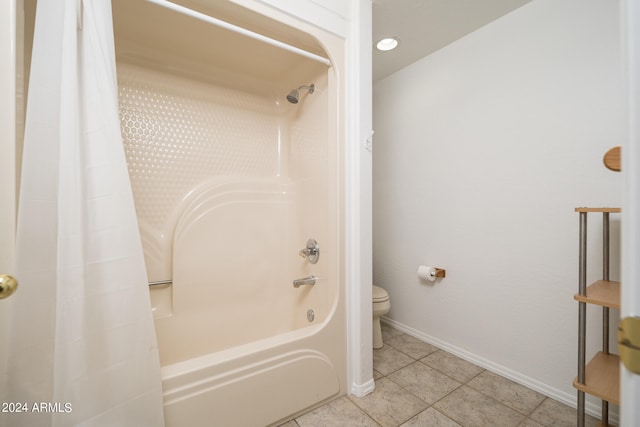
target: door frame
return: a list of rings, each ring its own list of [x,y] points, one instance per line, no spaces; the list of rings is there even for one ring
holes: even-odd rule
[[[622,223],[624,232],[622,236],[622,276],[620,317],[640,316],[640,265],[637,261],[640,256],[640,63],[640,0],[621,0],[622,46],[622,57],[625,62],[628,99],[628,134],[622,150],[622,169],[624,177]],[[620,373],[621,389],[620,426],[625,427],[636,426],[640,416],[640,408],[637,404],[640,399],[640,376],[629,372],[622,364]]]
[[[18,24],[22,9],[18,10],[22,0],[6,0],[0,2],[0,176],[0,197],[2,197],[2,207],[0,211],[0,273],[9,274],[14,274],[14,256],[16,213],[16,137],[17,133],[16,118],[16,86],[17,46]],[[9,311],[11,307],[11,298],[0,301],[0,349],[7,349]],[[6,377],[7,363],[7,354],[3,350],[0,354],[0,390],[6,390],[4,383]],[[2,395],[0,400],[5,401]]]

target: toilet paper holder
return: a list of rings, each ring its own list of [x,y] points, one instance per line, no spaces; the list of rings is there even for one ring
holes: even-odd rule
[[[422,265],[418,267],[417,273],[418,277],[424,280],[433,282],[438,278],[442,278],[446,277],[446,270],[441,268]]]

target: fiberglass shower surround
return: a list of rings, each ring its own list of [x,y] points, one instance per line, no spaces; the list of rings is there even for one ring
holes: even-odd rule
[[[195,13],[160,2],[113,0],[121,125],[149,281],[150,290],[163,375],[165,415],[168,425],[228,424],[267,425],[344,391],[346,380],[344,337],[345,307],[340,282],[340,201],[338,191],[341,136],[339,129],[337,69],[321,46],[333,46],[339,59],[344,42],[323,31],[311,36],[294,29],[301,25],[253,17],[261,27],[289,42],[304,44],[306,53],[255,37],[256,32],[219,25],[216,7],[232,8],[232,4],[209,2]],[[316,264],[298,254],[310,239],[316,240],[323,253]],[[240,394],[257,403],[273,395],[265,405],[248,413],[229,397]],[[294,280],[314,276],[315,285],[294,287]],[[200,41],[225,39],[225,44]],[[286,94],[301,102],[293,106]],[[150,41],[161,48],[149,51]],[[317,384],[311,391],[304,385]]]
[[[286,257],[288,247],[295,247],[294,256],[310,237],[318,238],[323,246],[327,243],[326,211],[314,207],[331,205],[326,202],[329,171],[327,120],[327,93],[321,91],[303,104],[294,105],[284,102],[286,91],[276,88],[290,84],[291,76],[279,82],[260,81],[260,90],[243,90],[243,82],[256,83],[247,71],[235,64],[235,81],[230,81],[224,64],[213,63],[206,78],[192,78],[193,73],[174,56],[162,58],[171,62],[172,72],[165,71],[165,67],[149,67],[134,57],[126,29],[121,29],[116,21],[116,40],[123,51],[118,53],[118,76],[122,129],[149,279],[163,364],[176,362],[192,354],[195,347],[200,354],[220,350],[308,325],[306,311],[313,308],[318,322],[325,318],[330,308],[324,303],[314,307],[299,307],[300,313],[279,307],[294,306],[298,296],[281,286],[265,294],[265,283],[291,283],[296,279],[309,275],[299,257]],[[324,89],[329,83],[326,63],[277,48],[282,59],[278,68],[296,68],[296,80],[315,81],[308,86],[300,86],[288,95],[298,100],[303,89],[312,94],[318,85]],[[230,334],[222,330],[209,330],[208,324],[188,325],[195,312],[213,310],[215,315],[244,329],[244,333]],[[309,299],[325,300],[328,290],[323,285],[311,293]],[[313,272],[322,281],[327,280],[326,266],[321,262]],[[291,319],[276,322],[273,313],[282,313]],[[194,334],[202,338],[196,343],[186,342]],[[263,296],[254,302],[247,295]],[[208,20],[198,19],[203,25],[210,27]],[[136,16],[126,5],[127,16]],[[242,32],[240,42],[248,40]],[[292,59],[300,64],[291,67]]]

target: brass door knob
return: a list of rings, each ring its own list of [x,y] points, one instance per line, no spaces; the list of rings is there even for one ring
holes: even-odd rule
[[[12,295],[15,291],[17,289],[18,283],[16,279],[10,275],[6,274],[0,274],[0,299],[6,298]]]
[[[626,368],[633,373],[640,375],[640,318],[636,317],[626,317],[620,321],[618,332],[618,348],[621,360]]]

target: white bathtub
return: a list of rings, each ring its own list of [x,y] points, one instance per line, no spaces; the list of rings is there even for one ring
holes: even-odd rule
[[[339,61],[329,66],[234,35],[141,0],[113,0],[122,130],[150,282],[166,281],[171,283],[150,287],[161,361],[167,426],[263,426],[279,423],[346,392],[346,349],[341,195],[339,189],[342,166],[338,84]],[[313,36],[294,29],[303,25],[281,15],[282,22],[255,14],[229,2],[190,1],[203,13],[245,24],[255,31],[264,31],[327,57],[342,58],[342,41],[316,30]],[[288,104],[284,98],[291,89],[314,83],[317,91],[302,96],[298,105]],[[321,246],[317,265],[297,254],[311,237]],[[318,277],[316,285],[293,288],[293,280],[313,274]]]
[[[339,374],[340,370],[325,353],[314,349],[313,341],[318,342],[318,337],[313,337],[324,328],[320,325],[308,327],[274,337],[167,366],[162,368],[165,408],[165,422],[169,426],[263,426],[280,423],[303,410],[340,394],[342,380]]]

